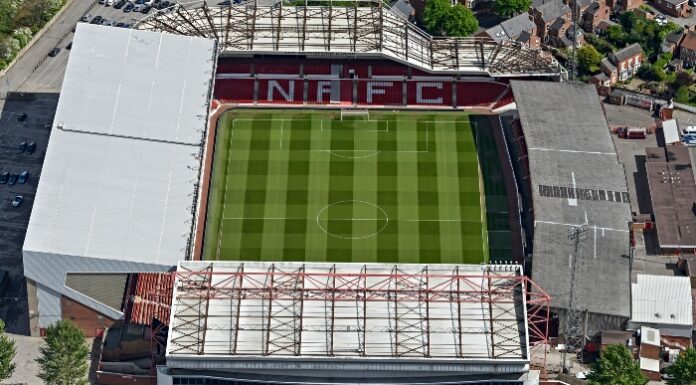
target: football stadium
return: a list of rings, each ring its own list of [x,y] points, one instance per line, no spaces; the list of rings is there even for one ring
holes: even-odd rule
[[[144,352],[103,354],[97,370],[98,383],[187,384],[289,384],[398,383],[421,384],[538,384],[544,368],[550,297],[530,280],[524,265],[518,189],[500,116],[516,114],[513,80],[554,82],[566,78],[566,71],[548,54],[513,42],[478,38],[433,38],[379,1],[282,3],[250,1],[216,6],[198,1],[157,10],[130,30],[78,24],[47,154],[55,166],[45,168],[23,250],[25,272],[39,329],[63,318],[73,318],[90,337],[108,330],[106,340],[119,342],[135,324],[144,329]],[[62,175],[67,168],[87,171],[78,185]],[[147,105],[145,118],[134,118],[131,110]],[[87,197],[63,210],[70,195]],[[66,151],[67,147],[90,148],[88,152]]]

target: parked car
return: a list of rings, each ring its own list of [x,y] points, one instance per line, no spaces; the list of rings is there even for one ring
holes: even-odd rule
[[[217,4],[217,5],[222,6],[229,6],[231,5],[231,1],[229,0],[224,0],[226,1],[222,1],[218,3]]]
[[[15,185],[18,179],[18,175],[14,173],[11,173],[9,177],[8,182],[9,185]]]
[[[19,175],[18,182],[19,184],[23,184],[27,182],[29,175],[30,174],[26,171],[22,171]]]
[[[18,123],[19,122],[22,122],[26,120],[28,116],[26,113],[20,113],[17,118]]]
[[[132,11],[134,7],[133,3],[129,2],[127,2],[125,6],[123,8],[123,12],[128,13]]]
[[[693,147],[696,146],[696,137],[693,137],[690,136],[682,138],[682,143],[687,146],[689,147]]]
[[[36,143],[34,142],[30,142],[27,146],[26,151],[28,154],[32,154],[35,152],[36,148]]]
[[[23,141],[19,144],[18,148],[18,152],[21,153],[25,152],[27,148],[27,142]]]
[[[149,5],[143,5],[143,8],[141,9],[141,13],[146,14],[148,14],[150,11],[152,7]]]
[[[48,56],[53,57],[57,56],[59,54],[60,50],[60,48],[56,47],[49,52]]]
[[[115,25],[115,26],[119,28],[122,28],[126,25],[124,24],[126,23],[120,22]]]
[[[91,20],[92,16],[93,15],[88,14],[84,14],[80,19],[81,22],[89,22]]]
[[[124,24],[123,28],[130,28],[134,25],[131,24]]]
[[[0,174],[0,184],[4,184],[8,183],[9,178],[10,174],[9,172],[4,172]]]
[[[114,3],[113,7],[116,9],[119,9],[123,7],[126,3],[126,1],[124,0],[118,0]]]
[[[643,127],[621,127],[617,129],[617,133],[618,137],[622,138],[631,139],[645,139],[647,134],[647,130]]]
[[[22,204],[23,200],[23,197],[19,195],[15,196],[12,202],[12,206],[14,207],[18,207]]]
[[[147,7],[143,4],[139,4],[135,5],[135,6],[133,10],[135,12],[141,12],[144,7]]]
[[[105,2],[105,6],[109,6],[113,5],[113,0],[106,0]]]
[[[8,271],[4,270],[0,270],[0,305],[4,304],[6,298],[8,297],[10,289],[10,276]]]
[[[92,24],[99,24],[103,18],[100,16],[96,16],[89,22]]]
[[[67,44],[65,48],[67,50],[71,50],[72,46],[73,43],[71,42]]]

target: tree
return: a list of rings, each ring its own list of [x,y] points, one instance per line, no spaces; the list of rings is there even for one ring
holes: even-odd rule
[[[424,25],[431,34],[436,35],[442,35],[444,32],[444,24],[450,11],[451,5],[450,1],[446,0],[430,0],[426,2],[423,17]]]
[[[3,59],[8,62],[11,61],[21,48],[19,42],[15,39],[9,36],[0,37],[0,59]]]
[[[445,20],[444,28],[447,36],[454,37],[463,37],[468,36],[475,32],[478,28],[478,21],[470,9],[459,3],[452,7],[447,18]]]
[[[675,78],[675,83],[674,83],[677,88],[684,86],[689,86],[693,84],[693,78],[692,74],[686,71],[680,71],[676,73]]]
[[[675,101],[679,103],[683,103],[685,104],[689,102],[690,100],[690,94],[689,89],[687,86],[683,86],[678,88],[675,94]]]
[[[443,35],[460,37],[470,35],[478,29],[478,22],[471,11],[467,8],[459,4],[452,6],[450,0],[429,0],[426,4],[423,17],[424,23],[429,32],[434,35]]]
[[[494,7],[496,13],[503,17],[511,17],[517,13],[524,13],[528,11],[532,4],[532,0],[495,0]]]
[[[602,354],[600,358],[594,365],[592,370],[587,377],[587,381],[589,385],[646,385],[648,381],[641,372],[639,366],[634,360],[627,348],[622,345],[610,345]]]
[[[40,348],[41,356],[36,360],[40,367],[39,377],[48,385],[87,385],[88,359],[90,351],[85,343],[84,334],[68,320],[62,320],[46,328],[45,345]]]
[[[666,372],[672,376],[667,381],[667,385],[691,385],[696,384],[696,349],[690,348],[678,356],[673,365],[668,368]]]
[[[588,74],[593,74],[599,71],[599,66],[602,59],[602,55],[590,44],[585,44],[577,51],[577,59],[579,68],[583,73]]]
[[[14,20],[22,4],[22,0],[0,0],[0,33],[7,34],[11,32],[14,27]]]
[[[8,379],[11,377],[17,365],[13,362],[16,352],[15,342],[6,335],[4,330],[5,326],[4,322],[0,319],[0,381]]]
[[[19,43],[20,46],[22,47],[26,46],[29,41],[30,41],[32,37],[32,33],[29,27],[22,27],[17,29],[12,32],[12,38],[16,39]]]

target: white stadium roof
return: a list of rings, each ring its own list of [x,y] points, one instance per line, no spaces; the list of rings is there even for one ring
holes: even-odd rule
[[[172,267],[186,255],[187,237],[190,232],[199,162],[197,158],[206,128],[217,49],[213,40],[78,23],[76,30],[23,250],[27,277],[57,292],[63,290],[64,269],[98,271],[116,271],[149,270],[159,266]],[[61,314],[40,308],[40,313]],[[90,259],[79,263],[75,258]],[[44,266],[50,258],[50,269]]]
[[[301,367],[316,370],[359,370],[392,370],[431,372],[505,371],[506,365],[523,366],[529,363],[529,342],[526,316],[527,306],[524,296],[524,278],[518,265],[423,265],[231,262],[182,262],[177,270],[167,348],[168,368],[218,370],[296,370]],[[370,362],[389,362],[394,366],[377,369]],[[442,365],[411,366],[426,363]],[[500,365],[496,370],[485,365]],[[467,367],[475,362],[476,368]]]

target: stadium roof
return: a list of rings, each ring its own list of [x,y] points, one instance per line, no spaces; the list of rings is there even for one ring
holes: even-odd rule
[[[24,246],[27,251],[172,265],[183,258],[192,217],[191,206],[198,165],[196,158],[206,125],[216,51],[214,41],[204,39],[98,26],[79,23],[77,28],[55,117],[51,136]]]
[[[266,6],[249,2],[227,6],[211,6],[199,0],[184,5],[176,4],[169,8],[157,11],[136,24],[136,28],[217,39],[223,55],[280,54],[318,56],[333,56],[358,55],[365,57],[381,57],[401,62],[429,72],[437,72],[520,77],[529,76],[545,76],[566,77],[566,71],[550,54],[512,42],[498,42],[489,38],[433,38],[408,21],[387,9],[381,1],[375,0],[368,6],[369,1],[353,1],[354,6],[334,6],[332,1],[328,6]]]
[[[526,285],[520,267],[515,265],[418,265],[232,262],[183,262],[179,264],[174,292],[167,355],[168,366],[193,369],[202,365],[211,371],[223,364],[226,369],[262,369],[264,362],[275,362],[273,369],[294,368],[309,362],[332,362],[337,371],[341,365],[369,365],[369,361],[389,359],[396,366],[398,361],[435,362],[456,366],[467,361],[503,364],[529,362],[527,316],[527,303],[523,294]]]
[[[632,284],[632,301],[631,322],[638,323],[677,325],[693,325],[692,304],[690,277],[665,276],[638,274],[636,283]]]
[[[591,85],[565,83],[512,81],[512,87],[528,149],[535,222],[534,229],[532,278],[553,296],[552,307],[565,308],[569,307],[572,259],[576,258],[576,273],[574,307],[595,313],[629,318],[630,312],[629,236],[628,223],[631,219],[626,181],[623,166],[618,162],[596,89]],[[587,224],[586,238],[579,242],[577,254],[569,237],[570,229]]]

